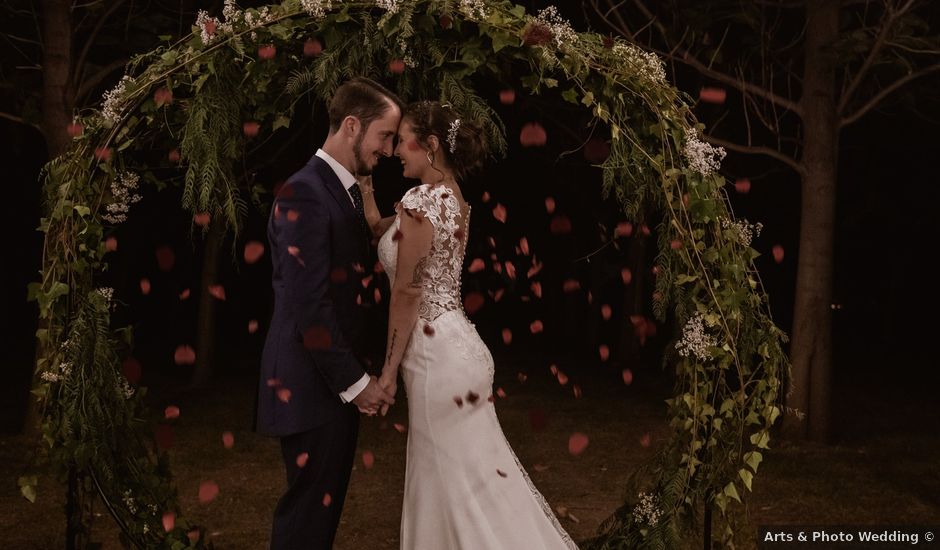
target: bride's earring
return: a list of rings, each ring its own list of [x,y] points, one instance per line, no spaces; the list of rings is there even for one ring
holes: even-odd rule
[[[431,151],[427,151],[427,159],[429,163],[429,165],[432,165],[433,166],[434,159],[433,154]]]

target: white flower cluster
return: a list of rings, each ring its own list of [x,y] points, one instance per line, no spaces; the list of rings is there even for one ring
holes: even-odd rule
[[[139,184],[139,177],[136,173],[130,172],[122,172],[111,182],[111,190],[114,198],[114,202],[106,206],[108,213],[104,215],[103,219],[110,223],[115,224],[121,223],[127,219],[126,213],[130,210],[130,205],[141,200],[141,196],[131,191],[137,189]]]
[[[701,140],[694,129],[688,129],[686,133],[683,154],[692,169],[705,176],[709,175],[720,168],[721,162],[727,154],[723,147],[716,147]]]
[[[301,0],[302,9],[309,15],[315,18],[319,19],[325,16],[326,12],[332,9],[332,0]]]
[[[200,31],[200,35],[203,45],[209,45],[212,41],[221,23],[217,18],[211,17],[207,11],[203,10],[199,10],[197,13],[196,25]]]
[[[400,0],[376,0],[376,5],[381,8],[385,10],[390,14],[396,14],[400,9]]]
[[[125,399],[129,399],[133,396],[135,392],[134,388],[130,386],[126,379],[122,377],[116,385],[116,390],[119,394],[123,394]]]
[[[270,10],[269,6],[265,6],[256,12],[254,11],[248,11],[244,12],[244,20],[249,28],[256,28],[264,25],[274,20],[275,16]]]
[[[459,10],[467,17],[472,20],[485,20],[488,14],[487,13],[486,6],[484,0],[460,0]]]
[[[633,514],[634,520],[638,523],[645,523],[652,527],[656,525],[661,517],[662,513],[658,506],[656,496],[652,494],[641,493],[639,493],[640,500],[633,510]]]
[[[72,362],[61,362],[58,368],[58,372],[46,371],[41,374],[41,379],[48,382],[57,382],[66,378],[71,374],[72,366]]]
[[[714,338],[706,333],[703,313],[697,313],[689,319],[683,328],[681,339],[676,343],[676,348],[681,356],[686,357],[693,355],[701,361],[706,361],[709,357],[707,348],[718,345]]]
[[[661,85],[666,85],[666,72],[664,63],[655,53],[646,51],[631,44],[619,41],[613,46],[612,51],[644,78]]]
[[[103,96],[103,100],[102,115],[105,120],[116,124],[120,119],[124,101],[124,96],[127,90],[127,83],[133,83],[133,78],[125,74],[115,87],[108,91]]]
[[[123,498],[122,499],[126,507],[131,514],[137,514],[137,507],[135,499],[133,498],[130,490],[126,490],[123,494]]]
[[[58,374],[51,371],[46,371],[41,374],[41,379],[45,381],[54,383],[59,381],[62,377]]]
[[[549,6],[540,11],[535,18],[550,29],[555,46],[560,49],[566,46],[570,46],[578,41],[578,36],[568,21],[560,16],[555,6]]]
[[[403,38],[399,40],[399,47],[402,53],[402,60],[406,66],[413,68],[417,66],[417,62],[412,56],[408,44]]]
[[[102,287],[97,289],[96,288],[96,292],[105,298],[107,302],[111,302],[113,298],[114,289],[110,287]]]
[[[762,223],[751,224],[745,220],[739,220],[735,221],[728,218],[721,217],[720,220],[723,229],[732,229],[737,239],[744,247],[749,247],[754,237],[759,236],[763,228]]]

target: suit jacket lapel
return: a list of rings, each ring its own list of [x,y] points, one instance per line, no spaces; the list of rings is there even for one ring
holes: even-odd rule
[[[315,155],[308,163],[320,176],[329,192],[340,205],[347,216],[353,223],[350,224],[361,240],[365,241],[367,236],[360,223],[358,213],[353,205],[349,195],[336,174],[326,161]]]

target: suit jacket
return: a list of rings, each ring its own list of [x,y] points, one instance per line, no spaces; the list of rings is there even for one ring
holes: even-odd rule
[[[258,432],[274,436],[284,436],[306,431],[330,421],[344,406],[338,394],[361,379],[365,371],[357,357],[363,334],[364,315],[357,301],[369,249],[369,241],[347,192],[330,166],[315,155],[303,168],[289,178],[276,197],[268,222],[268,236],[273,267],[274,310],[263,350],[258,405]]]

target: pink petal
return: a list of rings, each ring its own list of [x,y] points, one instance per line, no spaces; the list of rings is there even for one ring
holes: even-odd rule
[[[588,436],[579,432],[570,435],[568,447],[569,453],[574,456],[582,454],[589,444]]]

